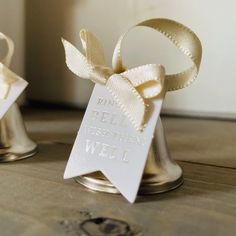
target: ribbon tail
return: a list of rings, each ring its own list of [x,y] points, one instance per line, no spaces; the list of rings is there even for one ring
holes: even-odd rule
[[[106,87],[111,94],[117,104],[128,119],[133,125],[137,131],[142,131],[144,127],[144,125],[146,107],[145,103],[143,99],[129,81],[129,80],[122,76],[117,74],[113,74],[108,80],[106,84]]]
[[[165,73],[165,69],[163,66],[155,64],[147,64],[149,65],[145,65],[130,69],[122,73],[121,76],[122,76],[128,79],[137,90],[138,92],[143,98],[148,99],[156,97],[161,93],[164,87]]]
[[[66,59],[66,63],[69,69],[76,75],[80,77],[85,79],[89,79],[92,69],[92,67],[88,62],[86,58],[78,49],[74,47],[71,43],[64,39],[62,39],[63,47],[64,45]]]
[[[89,63],[94,65],[105,66],[105,56],[103,48],[101,45],[100,41],[97,39],[95,35],[94,35],[90,32],[84,29],[80,31],[80,36],[82,43],[84,49],[86,53],[86,57]]]

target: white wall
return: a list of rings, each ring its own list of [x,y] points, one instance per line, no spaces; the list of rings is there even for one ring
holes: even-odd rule
[[[220,0],[122,0],[92,0],[88,1],[84,0],[79,1],[73,0],[51,0],[47,1],[29,0],[27,8],[29,12],[27,36],[30,40],[27,47],[29,51],[27,55],[27,74],[33,83],[30,95],[31,99],[59,102],[64,102],[81,106],[85,104],[89,96],[92,86],[81,80],[76,79],[72,80],[72,74],[65,68],[63,51],[60,41],[61,35],[79,46],[79,30],[86,27],[93,32],[100,38],[104,45],[108,63],[110,64],[112,52],[117,39],[121,33],[132,25],[142,20],[153,17],[168,17],[179,21],[187,25],[195,31],[202,41],[204,51],[201,71],[195,84],[186,89],[168,94],[163,111],[172,113],[204,115],[209,116],[236,117],[235,95],[234,91],[236,86],[236,74],[234,58],[236,53],[235,41],[236,37],[236,17],[234,12],[236,5],[235,1],[231,0],[224,2]],[[187,62],[183,56],[166,40],[156,32],[135,30],[129,36],[124,47],[125,63],[132,66],[153,62],[161,63],[166,66],[168,72],[172,72],[183,68]]]
[[[0,0],[0,31],[9,36],[14,40],[15,44],[15,52],[12,63],[12,67],[15,72],[22,76],[24,75],[24,0]]]

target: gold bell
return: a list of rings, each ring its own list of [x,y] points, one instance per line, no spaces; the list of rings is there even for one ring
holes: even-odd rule
[[[164,131],[161,120],[159,118],[156,128],[152,144],[149,152],[147,161],[139,191],[139,195],[147,195],[165,192],[176,188],[180,186],[183,182],[182,170],[178,164],[174,162],[170,155],[168,148]],[[95,173],[75,178],[77,182],[92,190],[103,192],[118,194],[119,192],[105,177],[101,172],[95,172]]]
[[[5,162],[9,162],[18,160],[30,157],[36,153],[37,146],[34,142],[30,140],[27,134],[21,114],[17,104],[13,102],[13,104],[4,116],[0,121],[0,163]],[[0,63],[2,63],[9,68],[11,61],[14,51],[14,43],[9,37],[4,34],[0,32],[0,40],[4,40],[6,44],[7,48],[7,52],[5,56]]]
[[[30,157],[35,154],[37,150],[37,146],[28,136],[25,127],[18,105],[14,103],[5,115],[0,122],[0,162],[7,162],[14,161]]]
[[[163,70],[163,78],[159,80],[159,88],[163,89],[163,93],[184,88],[192,83],[197,76],[200,66],[202,55],[202,48],[201,43],[195,33],[185,26],[173,20],[161,18],[157,18],[155,19],[150,19],[137,24],[136,26],[143,26],[151,28],[159,32],[165,36],[186,56],[190,59],[193,64],[190,68],[180,73],[168,75],[164,75],[164,68]],[[178,187],[183,183],[182,170],[172,159],[169,152],[161,120],[159,119],[156,128],[152,144],[149,152],[145,169],[139,190],[139,194],[153,194],[168,191]],[[92,43],[85,44],[90,40],[84,40],[85,36],[90,37],[88,32],[82,30],[82,40],[86,46],[85,51],[89,48],[92,53],[95,46],[94,59],[92,54],[87,58],[73,50],[68,42],[64,45],[66,50],[67,64],[70,70],[81,77],[90,78],[95,74],[96,70],[92,70],[91,68],[99,67],[104,64],[103,57],[103,51],[96,45],[100,45],[94,36],[90,36],[94,42],[94,46]],[[76,178],[76,181],[93,190],[114,193],[118,193],[117,189],[100,173],[97,173]],[[121,73],[125,71],[127,72],[122,62],[121,51],[122,42],[127,32],[120,37],[114,51],[112,64],[114,73]],[[81,67],[85,70],[78,70],[73,61],[77,53],[82,60],[85,64],[81,63]],[[137,83],[135,88],[139,93],[142,89],[141,84]],[[153,98],[153,92],[146,98]],[[127,99],[122,106],[128,102],[128,95]],[[114,92],[113,96],[119,94]],[[121,91],[118,96],[122,96]],[[105,75],[103,79],[107,80]],[[143,80],[149,82],[152,80]],[[151,78],[149,74],[147,78]],[[168,82],[164,82],[165,78]],[[84,69],[86,66],[89,69]],[[115,91],[115,86],[112,87]],[[130,79],[131,85],[133,83]],[[99,74],[96,79],[101,75]],[[138,118],[138,112],[136,114]]]

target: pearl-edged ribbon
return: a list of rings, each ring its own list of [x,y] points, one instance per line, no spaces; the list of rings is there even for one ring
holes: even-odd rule
[[[8,37],[2,33],[0,31],[0,40],[4,40],[6,42],[7,46],[7,51],[6,55],[0,62],[0,99],[6,99],[9,93],[11,85],[17,81],[19,77],[7,67],[11,66],[10,65],[11,61],[14,51],[14,44],[12,40]]]
[[[158,18],[160,19],[151,19],[140,23],[130,29],[119,38],[114,51],[112,63],[112,68],[106,67],[104,52],[98,39],[91,33],[86,30],[81,30],[80,35],[85,55],[80,52],[70,43],[62,38],[62,41],[65,49],[66,59],[66,63],[70,70],[78,76],[106,86],[106,87],[122,111],[138,131],[142,131],[145,126],[148,100],[153,99],[159,95],[164,91],[171,91],[181,89],[190,85],[195,79],[198,73],[201,61],[202,53],[202,49],[200,41],[194,32],[185,26],[173,20]],[[145,26],[157,30],[165,36],[185,55],[192,61],[192,66],[183,72],[169,75],[165,75],[165,69],[162,65],[152,64],[144,65],[131,69],[127,69],[122,62],[121,49],[122,43],[124,38],[130,30],[138,26]]]

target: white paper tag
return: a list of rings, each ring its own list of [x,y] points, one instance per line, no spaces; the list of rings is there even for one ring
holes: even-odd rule
[[[157,99],[153,99],[152,103],[150,117],[146,127],[142,133],[135,130],[130,122],[128,121],[114,101],[112,97],[105,87],[97,84],[95,87],[85,114],[68,162],[64,175],[65,179],[76,177],[97,171],[101,171],[114,186],[132,203],[135,201],[140,184],[146,162],[154,131],[161,109],[163,101],[163,95]]]
[[[9,109],[11,106],[21,94],[27,86],[29,84],[23,79],[18,77],[16,82],[15,82],[12,84],[11,85],[10,90],[6,99],[0,99],[0,119],[2,119],[5,114]]]

